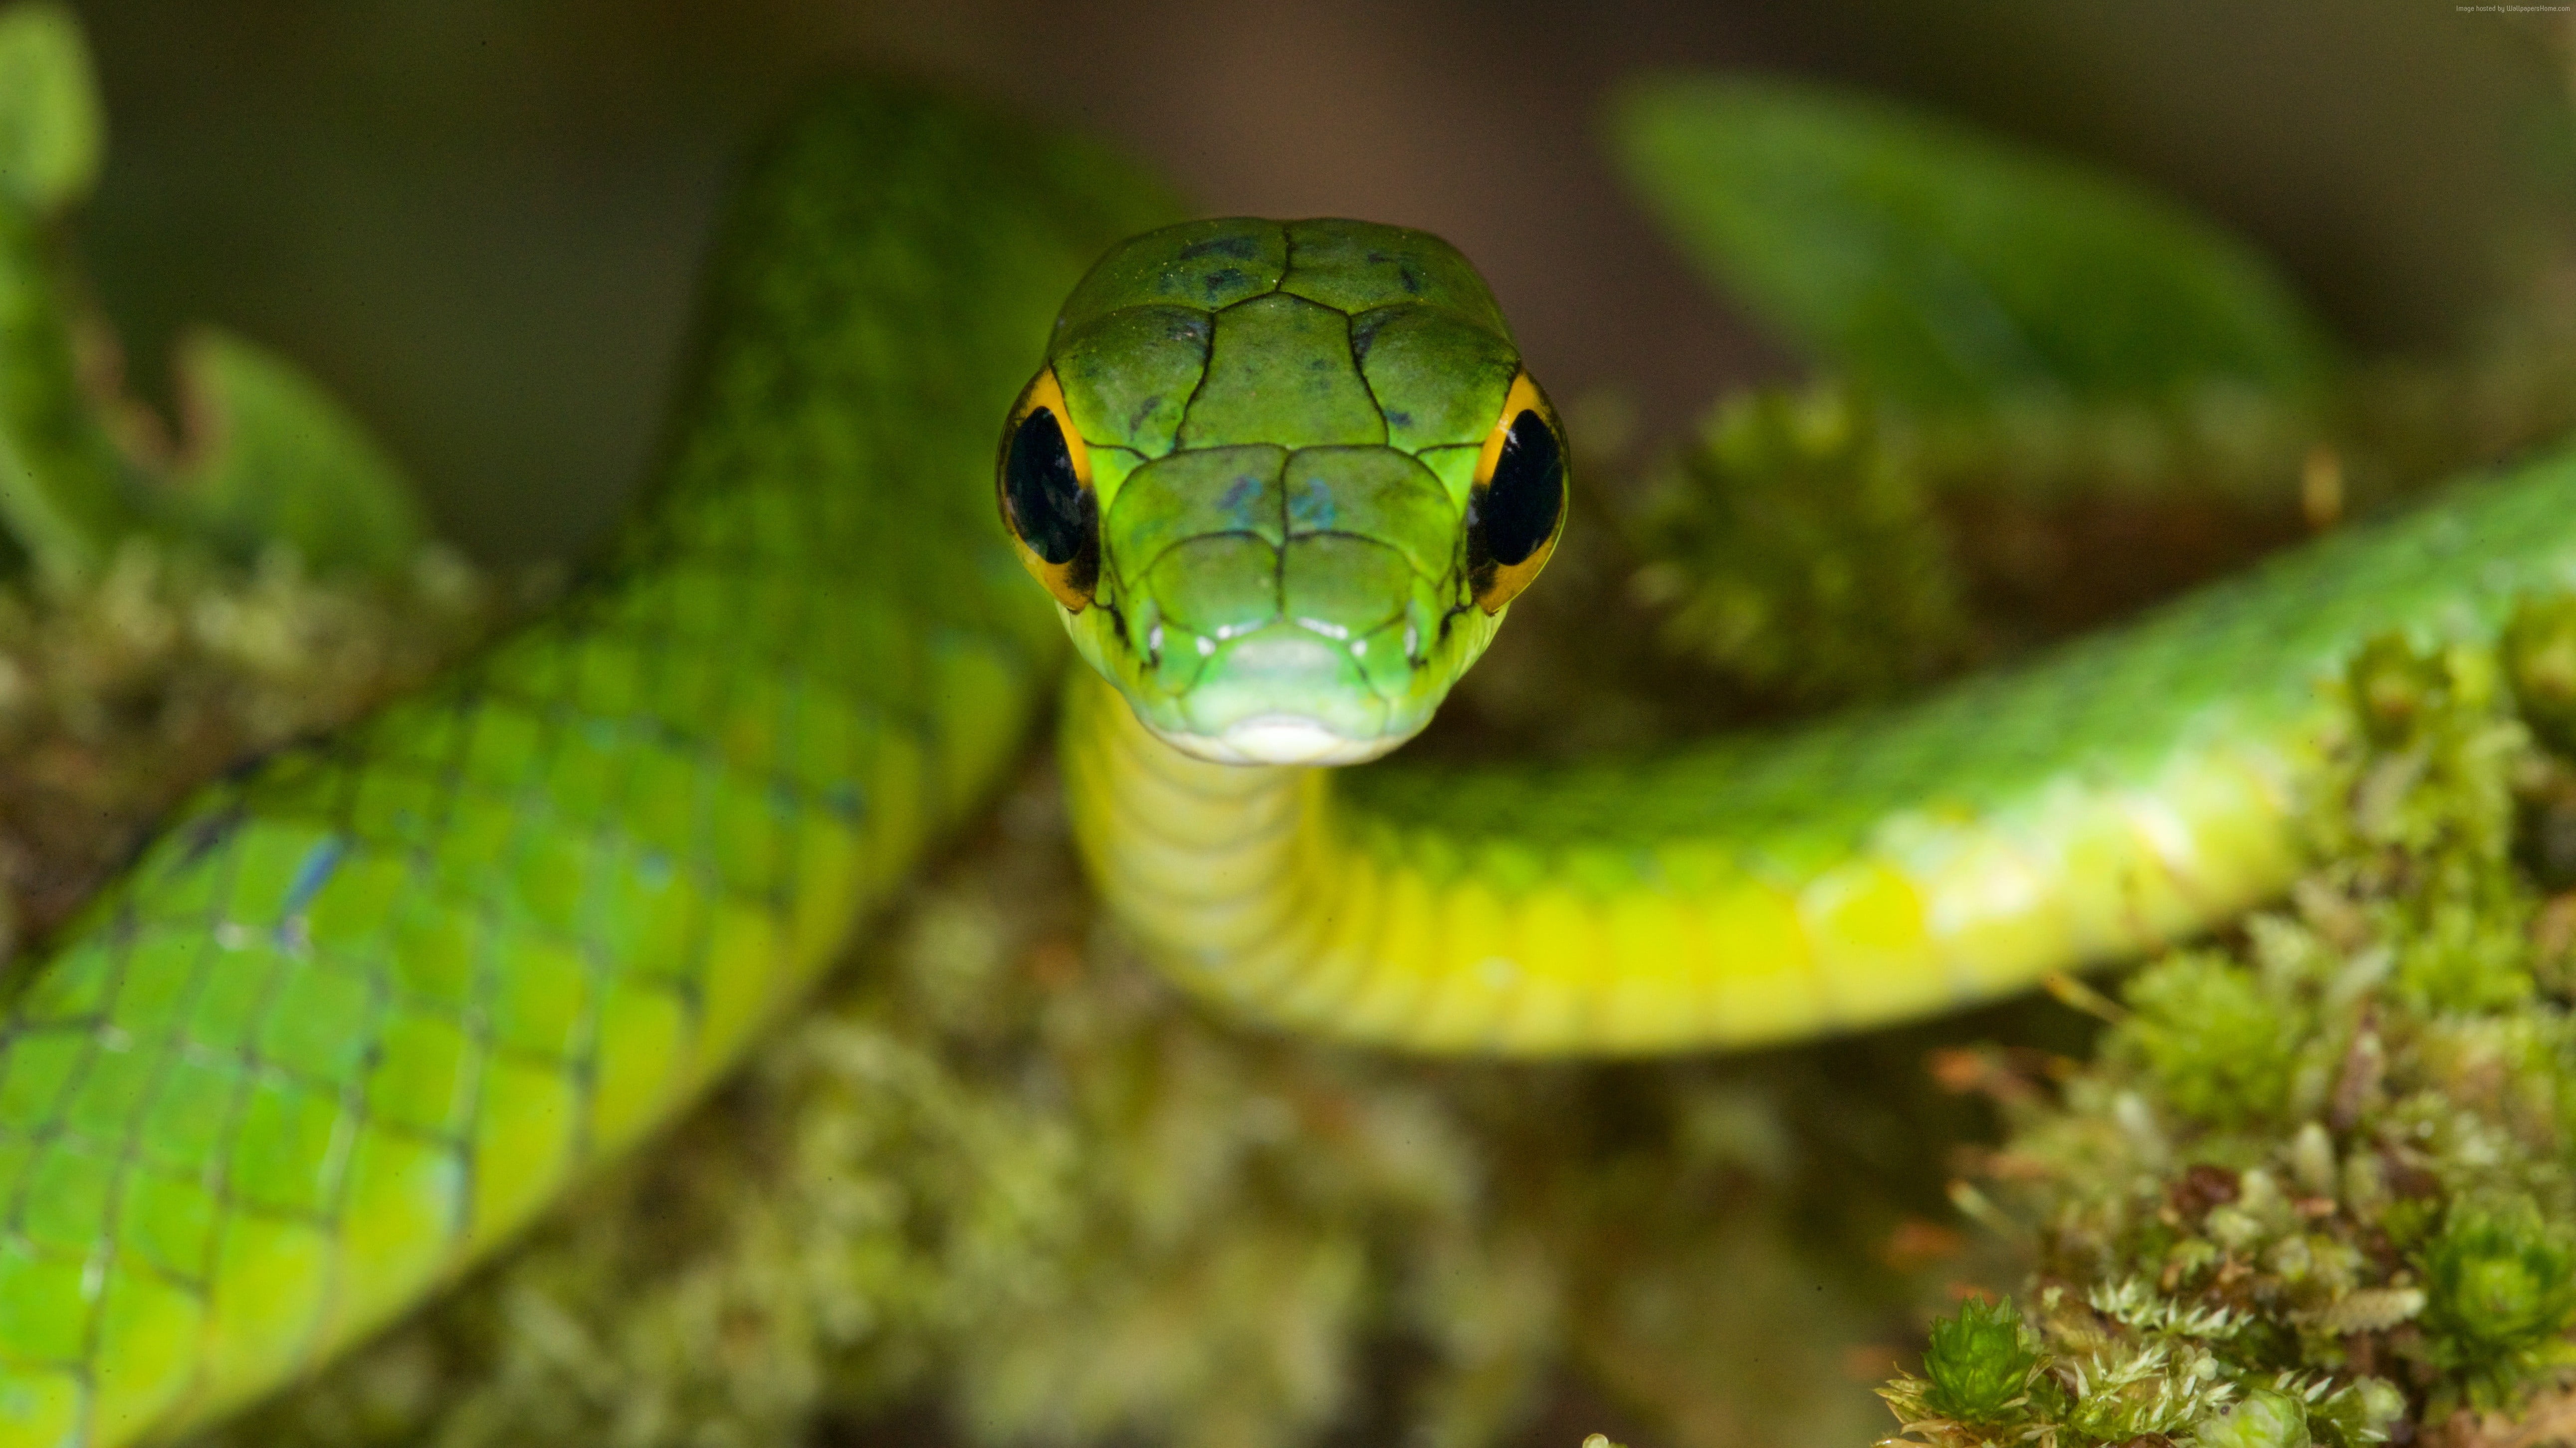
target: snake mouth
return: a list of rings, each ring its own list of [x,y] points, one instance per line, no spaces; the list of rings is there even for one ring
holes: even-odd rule
[[[1312,717],[1276,712],[1242,719],[1213,735],[1160,729],[1151,731],[1181,752],[1208,762],[1230,765],[1278,765],[1337,766],[1363,763],[1382,757],[1408,740],[1412,733],[1356,738],[1339,733]]]
[[[1374,689],[1347,642],[1330,638],[1308,625],[1283,618],[1217,643],[1188,687],[1163,708],[1137,711],[1156,735],[1185,754],[1219,764],[1337,766],[1374,760],[1405,742],[1428,721],[1429,711],[1398,708]]]

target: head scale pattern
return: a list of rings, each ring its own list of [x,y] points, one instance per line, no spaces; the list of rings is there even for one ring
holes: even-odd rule
[[[1452,246],[1422,232],[1346,220],[1273,221],[1235,218],[1187,223],[1134,238],[1104,257],[1075,290],[1056,321],[1046,362],[1005,427],[997,491],[1024,561],[1054,595],[1076,645],[1157,733],[1195,755],[1230,762],[1349,762],[1378,755],[1413,735],[1491,639],[1510,598],[1539,571],[1563,523],[1566,478],[1563,436],[1482,279]]]

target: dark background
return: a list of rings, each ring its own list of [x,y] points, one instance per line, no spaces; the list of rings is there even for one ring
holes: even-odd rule
[[[1289,5],[1039,4],[1024,0],[555,0],[94,0],[84,4],[113,119],[109,171],[82,230],[89,265],[149,391],[177,327],[210,318],[283,348],[335,385],[421,478],[449,535],[496,561],[562,554],[591,537],[644,466],[727,161],[807,76],[866,63],[940,75],[1097,130],[1163,164],[1212,212],[1347,213],[1429,227],[1459,243],[1488,270],[1537,368],[1561,398],[1624,396],[1654,431],[1670,430],[1723,388],[1789,366],[1735,314],[1703,294],[1622,199],[1594,137],[1603,95],[1623,75],[1650,65],[1745,66],[1848,79],[2144,176],[2247,232],[2274,253],[2338,332],[2362,351],[2418,351],[2462,341],[2561,223],[2571,172],[2555,19],[2467,13],[2431,0],[2135,0],[2125,5],[1856,0],[1790,6],[1634,0],[1592,6],[1314,0]]]

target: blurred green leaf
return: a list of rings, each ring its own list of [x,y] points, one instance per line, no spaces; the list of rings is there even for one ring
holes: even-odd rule
[[[12,569],[31,560],[39,573],[57,580],[81,577],[97,567],[119,539],[140,525],[129,476],[81,387],[61,239],[51,217],[85,195],[97,176],[103,142],[102,113],[81,28],[66,6],[40,1],[0,7],[0,528],[6,528]]]
[[[1664,76],[1630,84],[1615,107],[1611,135],[1626,173],[1692,257],[1800,345],[1899,405],[1919,412],[1977,410],[1998,404],[2166,399],[2214,386],[2303,399],[2320,388],[2330,361],[2323,335],[2277,276],[2248,247],[2176,206],[2113,178],[1869,98],[1814,86],[1742,77]]]
[[[67,7],[53,3],[24,3],[0,9],[0,197],[45,215],[57,211],[85,196],[97,176],[102,152],[104,120],[81,27]]]
[[[177,356],[190,443],[171,475],[188,516],[216,547],[244,561],[274,541],[290,545],[316,573],[352,572],[391,573],[407,565],[428,535],[407,479],[354,418],[302,369],[244,339],[210,328],[191,333]]]
[[[42,574],[59,579],[82,576],[99,565],[120,539],[141,525],[126,471],[80,384],[54,237],[46,226],[20,208],[0,202],[0,527]]]

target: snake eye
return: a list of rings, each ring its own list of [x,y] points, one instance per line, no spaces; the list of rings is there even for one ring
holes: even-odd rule
[[[1087,450],[1079,434],[1065,423],[1069,411],[1051,368],[1039,374],[1014,408],[1004,434],[997,480],[997,498],[1003,522],[1013,538],[1023,564],[1065,608],[1078,612],[1089,605],[1097,579],[1099,556],[1098,504],[1091,486]]]
[[[1525,372],[1515,379],[1495,428],[1484,445],[1467,508],[1470,583],[1477,603],[1489,614],[1497,612],[1535,578],[1554,549],[1566,513],[1567,453],[1551,409]]]

